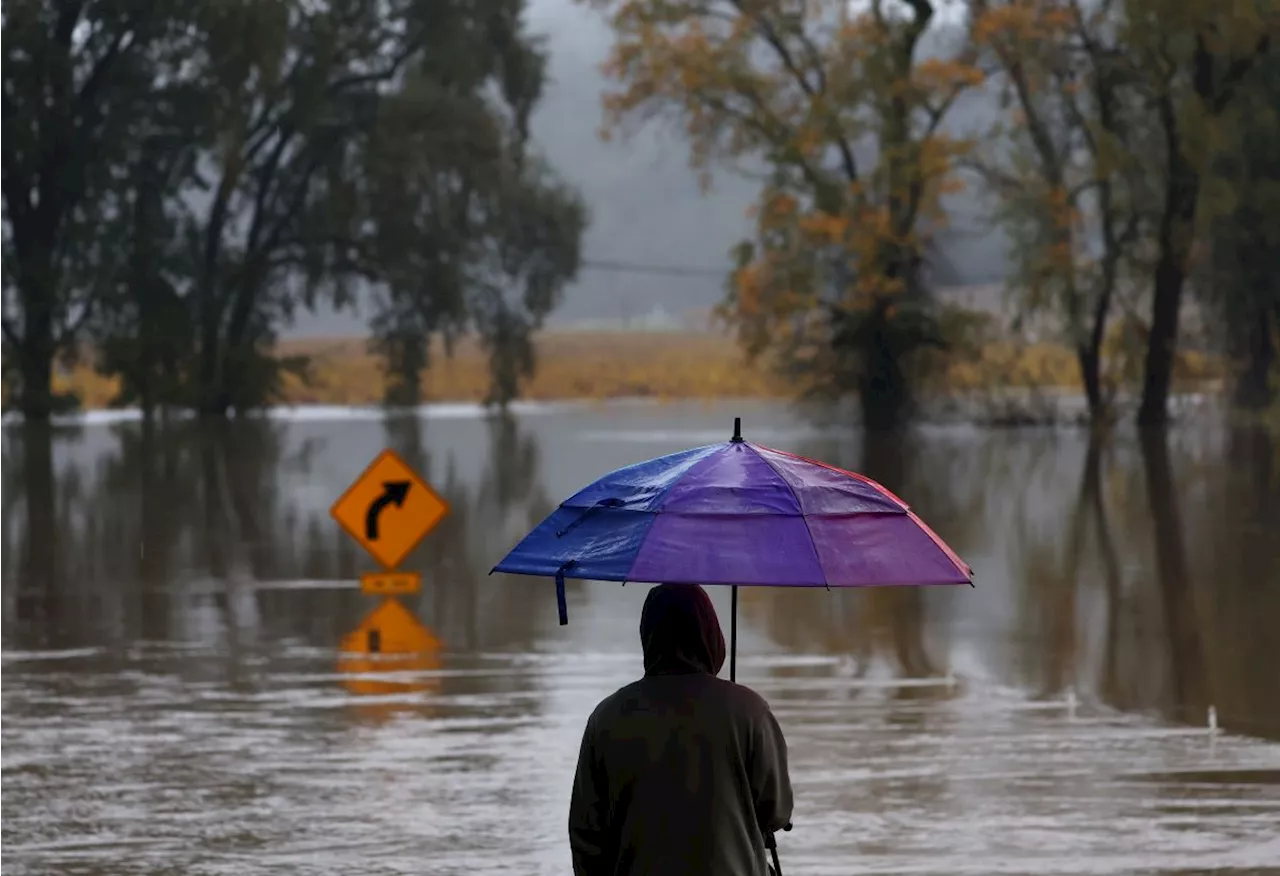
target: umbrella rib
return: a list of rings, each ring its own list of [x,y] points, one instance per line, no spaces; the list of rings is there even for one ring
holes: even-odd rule
[[[866,484],[907,511],[911,510],[910,506],[903,500],[882,484],[865,475],[845,469],[808,457],[782,450],[761,445],[761,448],[785,456],[828,470]]]
[[[775,474],[793,496],[809,537],[809,542],[814,551],[814,555],[817,566],[823,577],[824,586],[830,591],[830,584],[827,578],[826,570],[817,551],[817,545],[813,538],[813,534],[803,507],[799,494],[778,468],[765,456],[757,451],[754,446],[748,443],[757,457],[763,461]]]
[[[614,508],[621,507],[624,503],[619,499],[615,497],[610,497],[599,500],[591,506],[583,510],[581,514],[556,533],[557,538],[562,537],[585,520],[591,514],[603,508]]]
[[[922,530],[957,568],[970,579],[969,584],[973,586],[973,568],[963,560],[913,511],[907,503],[882,484],[864,475],[846,469],[842,469],[824,462],[797,454],[760,445],[762,449],[805,462],[836,473],[850,477],[871,487],[900,506],[903,512],[919,526]],[[758,454],[768,464],[773,465],[765,455]],[[783,478],[789,489],[791,484]],[[809,520],[805,516],[806,528]]]

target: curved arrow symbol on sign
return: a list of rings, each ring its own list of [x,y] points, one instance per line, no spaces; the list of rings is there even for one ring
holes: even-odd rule
[[[402,507],[411,485],[410,481],[389,481],[383,483],[384,490],[382,494],[370,504],[366,516],[365,524],[366,536],[369,541],[376,541],[379,537],[379,518],[382,512],[388,505],[393,504],[397,507]]]

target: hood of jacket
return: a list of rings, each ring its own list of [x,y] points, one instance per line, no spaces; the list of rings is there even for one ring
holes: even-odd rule
[[[706,591],[699,585],[663,584],[652,588],[647,595],[640,620],[640,634],[646,676],[703,673],[717,676],[726,658],[725,640],[713,605]]]

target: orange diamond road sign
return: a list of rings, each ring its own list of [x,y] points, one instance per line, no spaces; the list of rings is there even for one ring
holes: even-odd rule
[[[330,515],[387,570],[393,570],[408,554],[448,513],[448,504],[394,452],[388,449],[383,451],[332,506]]]

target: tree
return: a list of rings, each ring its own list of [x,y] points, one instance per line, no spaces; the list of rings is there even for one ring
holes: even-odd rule
[[[586,210],[574,192],[555,179],[541,160],[519,160],[507,179],[501,178],[489,248],[490,276],[475,283],[470,298],[471,323],[489,354],[491,381],[485,404],[504,407],[517,396],[520,383],[533,375],[536,364],[531,336],[558,302],[565,283],[575,276],[580,263],[580,242],[586,223]]]
[[[561,184],[528,143],[528,119],[542,92],[546,61],[541,46],[523,32],[520,2],[497,0],[486,4],[485,27],[457,27],[383,106],[377,134],[366,156],[365,171],[381,287],[373,327],[375,348],[387,358],[389,403],[412,404],[420,400],[422,371],[430,364],[430,340],[442,337],[447,354],[462,333],[475,332],[490,353],[492,381],[488,401],[505,406],[534,367],[531,334],[558,300],[564,284],[576,274],[586,216],[577,194]]]
[[[187,109],[200,103],[189,82],[171,81],[151,91],[151,118],[142,126],[128,152],[118,190],[123,211],[118,218],[122,260],[104,268],[103,294],[87,329],[96,343],[96,366],[100,372],[120,377],[120,390],[114,404],[138,406],[148,422],[156,410],[172,406],[185,397],[195,339],[188,301],[181,295],[188,282],[180,226],[186,207],[174,196],[193,172],[200,150],[198,118]]]
[[[156,67],[180,24],[178,5],[120,0],[15,0],[5,6],[3,18],[3,69],[4,340],[6,361],[16,360],[18,404],[27,420],[46,420],[58,404],[51,386],[55,358],[75,353],[77,339],[104,289],[103,279],[115,274],[120,258],[117,218],[128,209],[118,200],[118,177],[131,135],[149,112],[148,98]]]
[[[1210,233],[1211,252],[1209,278],[1203,291],[1212,312],[1218,314],[1230,354],[1239,365],[1232,401],[1243,409],[1267,408],[1274,397],[1271,381],[1280,342],[1280,276],[1274,266],[1274,255],[1280,245],[1280,56],[1272,54],[1261,61],[1243,86],[1230,133],[1232,147],[1214,169],[1234,198],[1231,208],[1214,217]]]
[[[1134,194],[1142,165],[1129,147],[1135,120],[1130,89],[1132,78],[1116,35],[1117,0],[1085,5],[1078,0],[1043,2],[973,0],[975,39],[997,58],[1006,99],[1016,106],[1010,130],[997,130],[997,155],[975,164],[1001,200],[1001,212],[1012,243],[1013,282],[1022,290],[1024,308],[1060,319],[1078,362],[1091,420],[1107,418],[1112,398],[1104,386],[1102,347],[1117,288],[1140,232],[1140,215]]]
[[[421,375],[430,364],[430,340],[441,337],[447,355],[460,336],[473,332],[489,353],[491,384],[485,403],[504,406],[518,395],[520,382],[532,375],[535,365],[532,335],[559,300],[562,288],[578,271],[586,213],[577,194],[558,181],[540,160],[527,158],[519,162],[503,152],[486,161],[478,161],[476,152],[458,165],[432,162],[433,151],[417,151],[413,164],[423,175],[391,161],[383,166],[386,172],[399,167],[403,172],[382,175],[386,183],[408,196],[403,204],[415,218],[402,221],[394,205],[398,195],[387,190],[379,223],[383,240],[399,254],[388,255],[378,309],[372,321],[375,348],[387,359],[389,404],[414,405],[422,398]],[[419,142],[415,137],[394,137],[395,149]],[[400,246],[388,241],[405,235],[417,244]]]
[[[938,198],[954,184],[953,161],[969,144],[942,131],[942,120],[958,95],[984,78],[966,50],[923,58],[935,9],[929,0],[892,3],[876,0],[859,13],[845,3],[749,0],[595,0],[609,15],[616,39],[605,69],[619,87],[606,97],[607,123],[612,130],[627,120],[663,115],[680,119],[689,138],[693,165],[707,174],[717,162],[747,174],[764,164],[754,239],[740,247],[723,312],[750,356],[766,355],[806,378],[809,391],[840,395],[856,389],[868,427],[891,427],[901,422],[909,409],[905,358],[917,348],[938,342],[926,292],[925,260],[930,232],[943,222]]]
[[[1129,52],[1142,98],[1151,115],[1156,150],[1154,228],[1151,317],[1146,344],[1142,394],[1137,418],[1141,426],[1160,426],[1167,422],[1169,397],[1186,281],[1193,269],[1192,257],[1207,220],[1202,193],[1209,164],[1222,143],[1225,116],[1251,67],[1270,52],[1272,33],[1280,22],[1274,1],[1226,5],[1205,0],[1170,5],[1156,0],[1126,0],[1119,33]]]
[[[580,204],[535,159],[524,160],[528,117],[541,90],[544,60],[522,29],[523,0],[482,0],[445,6],[424,0],[401,0],[376,6],[353,0],[324,5],[237,1],[197,4],[182,64],[168,68],[151,89],[156,111],[145,145],[150,155],[131,154],[134,171],[121,185],[131,210],[129,264],[114,273],[112,306],[98,323],[102,368],[123,378],[122,402],[182,406],[215,417],[269,403],[283,371],[307,364],[275,356],[271,345],[295,311],[327,300],[342,307],[360,283],[381,293],[373,320],[376,343],[392,363],[394,397],[415,398],[431,335],[484,328],[493,309],[478,298],[491,284],[535,286],[494,362],[506,363],[513,348],[526,374],[533,360],[520,352],[519,338],[537,325],[576,266],[582,219]]]
[[[184,224],[195,345],[185,402],[203,414],[218,415],[263,403],[270,395],[280,364],[268,354],[276,329],[300,305],[313,305],[321,293],[343,302],[352,279],[369,271],[362,238],[357,176],[359,157],[376,120],[382,95],[426,48],[432,4],[405,0],[374,6],[353,0],[327,4],[268,4],[239,0],[201,6],[204,67],[199,73],[206,121],[205,149],[192,182],[203,195],[199,207],[192,196]]]

